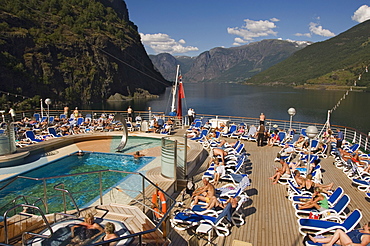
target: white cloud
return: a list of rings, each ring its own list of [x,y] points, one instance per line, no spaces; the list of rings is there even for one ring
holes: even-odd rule
[[[336,35],[332,32],[326,29],[323,29],[323,27],[316,23],[311,22],[309,25],[309,29],[311,33],[321,36],[328,37],[332,37]]]
[[[294,34],[295,36],[304,37],[309,37],[310,38],[311,37],[311,33],[298,33]]]
[[[227,28],[228,33],[231,34],[238,36],[240,36],[234,39],[234,44],[232,45],[241,45],[241,44],[250,42],[254,40],[254,38],[267,36],[272,35],[276,36],[278,34],[272,29],[276,28],[275,22],[280,21],[276,18],[271,18],[269,22],[269,20],[261,20],[257,21],[246,19],[244,20],[246,24],[241,27],[231,27]]]
[[[199,49],[196,47],[188,46],[184,46],[185,42],[186,43],[184,39],[180,39],[179,41],[176,41],[169,36],[169,35],[161,33],[153,34],[146,34],[140,33],[141,39],[143,43],[153,49],[154,52],[159,53],[171,53],[169,54],[178,53],[185,53],[191,51],[196,51]]]
[[[353,17],[352,15],[352,20],[356,21],[360,23],[365,21],[369,19],[370,19],[370,7],[366,5],[363,5],[360,7],[355,11]]]

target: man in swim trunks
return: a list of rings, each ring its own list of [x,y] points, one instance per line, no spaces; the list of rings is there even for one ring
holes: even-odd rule
[[[215,187],[210,183],[208,178],[203,178],[203,182],[204,186],[199,188],[194,191],[192,197],[194,200],[193,205],[197,204],[199,200],[200,201],[203,201],[207,203],[209,203],[212,197],[215,196]]]

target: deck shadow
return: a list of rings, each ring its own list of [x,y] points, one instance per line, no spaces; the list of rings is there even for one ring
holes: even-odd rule
[[[250,189],[246,191],[245,191],[249,197],[256,195],[258,195],[258,190],[254,188],[253,188],[251,189]]]

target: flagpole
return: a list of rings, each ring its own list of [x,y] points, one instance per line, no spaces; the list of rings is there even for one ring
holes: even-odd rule
[[[172,93],[173,94],[172,97],[171,112],[174,112],[175,108],[176,94],[177,87],[178,81],[178,77],[179,69],[180,65],[177,65],[177,66],[176,76],[175,83]]]

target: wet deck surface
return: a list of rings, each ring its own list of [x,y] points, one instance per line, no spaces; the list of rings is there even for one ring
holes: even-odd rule
[[[263,245],[303,245],[303,236],[299,233],[297,219],[294,213],[295,211],[290,201],[286,198],[287,194],[287,186],[279,184],[273,185],[269,178],[274,172],[273,167],[278,167],[280,163],[274,162],[277,152],[281,149],[278,147],[257,147],[256,142],[244,142],[250,161],[246,167],[246,173],[248,173],[251,180],[251,186],[246,190],[251,199],[245,203],[244,210],[246,224],[240,227],[232,227],[230,236],[226,237],[214,237],[212,243],[215,245],[233,245],[233,240],[238,240],[251,243],[256,246]],[[363,216],[360,225],[361,227],[370,220],[369,201],[366,197],[365,193],[358,190],[341,170],[337,169],[333,164],[334,159],[331,156],[326,159],[322,159],[323,180],[325,184],[330,182],[334,182],[334,189],[338,186],[343,187],[345,194],[349,195],[351,199],[347,212],[351,212],[355,209],[361,209]],[[174,245],[187,245],[188,241],[192,242],[191,245],[205,245],[208,241],[194,237],[194,230],[175,232],[183,238],[173,238]],[[205,168],[206,163],[197,171],[196,180],[200,181]],[[190,201],[185,201],[189,207]]]

